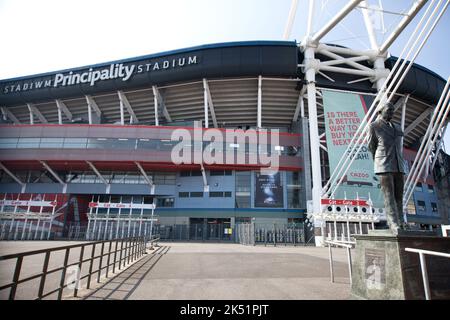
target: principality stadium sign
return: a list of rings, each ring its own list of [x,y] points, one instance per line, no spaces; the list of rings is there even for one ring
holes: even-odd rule
[[[201,79],[213,79],[259,76],[277,76],[297,77],[298,65],[298,48],[296,42],[276,41],[258,41],[250,42],[209,45],[176,50],[103,63],[16,78],[0,80],[0,105],[4,107],[51,101],[55,99],[66,99],[121,90],[148,88],[154,85],[161,86],[173,83],[184,83]]]
[[[14,93],[31,90],[51,87],[55,88],[83,84],[87,84],[93,87],[97,82],[101,81],[119,79],[126,82],[135,74],[163,71],[171,69],[180,68],[198,63],[198,59],[196,55],[188,56],[139,64],[133,64],[125,65],[122,63],[114,63],[101,69],[95,69],[91,66],[86,72],[77,72],[71,71],[64,73],[58,73],[54,75],[53,79],[45,80],[40,79],[38,80],[24,81],[13,83],[3,87],[2,92],[4,94]]]

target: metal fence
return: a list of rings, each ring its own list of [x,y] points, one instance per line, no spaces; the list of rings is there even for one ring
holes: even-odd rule
[[[19,285],[35,280],[39,281],[37,296],[32,298],[39,300],[54,295],[59,301],[62,297],[65,288],[73,290],[73,296],[76,297],[80,288],[80,284],[83,279],[87,279],[86,288],[90,288],[93,276],[96,280],[99,283],[104,270],[106,279],[111,271],[114,274],[116,270],[121,270],[138,259],[146,253],[146,240],[142,237],[131,238],[92,242],[60,247],[37,250],[0,256],[0,262],[9,261],[15,261],[13,274],[11,282],[4,285],[0,286],[0,291],[9,290],[8,299],[13,301],[16,297],[16,292]],[[30,262],[30,257],[39,255],[44,255],[41,272],[20,278],[24,265],[24,260]],[[49,263],[51,258],[62,251],[64,252],[63,264],[49,270]],[[49,275],[57,274],[60,271],[59,283],[49,283],[55,287],[45,292],[46,285],[46,281]],[[68,268],[75,268],[76,276],[73,278],[67,274]],[[71,250],[74,255],[72,261],[69,261]],[[100,247],[99,253],[96,251]],[[28,291],[30,286],[26,286]],[[32,267],[36,264],[31,263]]]
[[[154,233],[159,236],[161,240],[170,241],[200,241],[223,242],[234,242],[234,231],[229,224],[222,223],[216,224],[210,224],[202,223],[200,224],[193,224],[155,225],[154,229]]]
[[[307,242],[305,236],[305,230],[303,224],[287,225],[270,225],[264,224],[260,225],[251,223],[236,224],[236,242],[246,245],[253,245],[260,244],[277,246],[278,245],[305,245]]]

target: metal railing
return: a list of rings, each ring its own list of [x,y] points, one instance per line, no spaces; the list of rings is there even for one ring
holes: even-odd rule
[[[154,248],[154,246],[158,246],[158,242],[160,241],[160,237],[155,237],[147,241],[148,242],[150,243],[150,248],[148,249],[153,250]],[[147,248],[147,245],[146,246]]]
[[[345,241],[337,241],[325,240],[325,244],[326,242],[328,244],[329,252],[330,272],[331,282],[334,283],[334,273],[333,260],[332,249],[332,245],[342,247],[347,249],[347,256],[348,268],[350,284],[352,284],[352,266],[351,251],[350,251],[356,243],[357,242]]]
[[[12,282],[5,285],[0,286],[0,291],[10,289],[9,296],[9,300],[14,300],[16,296],[16,292],[18,285],[40,278],[38,294],[36,300],[40,300],[53,294],[57,293],[57,300],[61,299],[65,288],[73,289],[73,296],[76,297],[80,288],[81,280],[87,278],[87,290],[91,285],[91,281],[93,276],[97,275],[97,283],[100,282],[102,271],[106,269],[106,278],[108,278],[110,267],[113,274],[118,270],[121,270],[141,257],[146,253],[146,242],[144,237],[129,238],[91,242],[73,245],[38,250],[0,256],[0,261],[16,259]],[[22,269],[24,257],[45,254],[43,265],[40,273],[21,279],[20,276]],[[61,271],[61,275],[58,287],[49,291],[44,293],[47,275]],[[65,251],[63,266],[48,270],[51,254],[58,251]],[[77,267],[77,276],[74,282],[66,283],[67,268]],[[70,251],[75,249],[79,249],[79,257],[76,262],[69,263]],[[82,275],[82,265],[89,262],[89,270],[86,275]],[[88,247],[91,247],[90,256],[86,258],[84,257]],[[93,270],[94,262],[98,258],[98,269]],[[96,256],[96,249],[101,246],[100,254]],[[103,264],[105,259],[107,264]]]
[[[251,223],[238,223],[235,228],[235,242],[246,245],[251,245],[264,244],[264,246],[271,245],[275,246],[280,245],[294,245],[294,246],[307,244],[305,240],[305,231],[303,225],[300,227],[296,227],[284,225],[275,225],[271,226],[265,225],[259,225]]]
[[[405,251],[414,253],[418,253],[419,255],[422,276],[426,300],[430,300],[431,298],[429,283],[428,276],[427,268],[426,264],[425,255],[439,256],[440,257],[450,258],[450,254],[448,253],[439,252],[420,249],[410,248],[405,248]]]

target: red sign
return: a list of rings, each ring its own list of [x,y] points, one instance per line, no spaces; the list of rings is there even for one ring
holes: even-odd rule
[[[155,205],[153,204],[130,203],[106,203],[94,202],[90,202],[89,204],[89,208],[96,208],[94,207],[103,208],[111,208],[140,209],[155,209]]]
[[[28,206],[49,207],[54,207],[58,204],[57,203],[56,201],[37,201],[33,200],[29,201],[23,200],[0,200],[0,206],[19,206],[23,207]]]
[[[369,206],[369,205],[366,200],[354,200],[334,199],[322,199],[321,202],[322,205],[341,205],[346,206],[344,205],[351,206]]]

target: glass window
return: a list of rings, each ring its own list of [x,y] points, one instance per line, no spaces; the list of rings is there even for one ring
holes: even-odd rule
[[[223,192],[209,192],[209,197],[223,197]]]
[[[140,180],[140,175],[137,173],[127,173],[125,178],[124,183],[129,184],[136,184],[143,183]]]
[[[188,198],[189,196],[189,192],[179,192],[179,197],[182,198]]]
[[[99,149],[104,149],[113,148],[114,142],[117,139],[98,138],[91,138],[89,139],[88,140],[88,148]]]
[[[17,148],[39,148],[40,138],[20,138],[18,142]]]
[[[299,172],[286,172],[287,188],[287,196],[288,208],[298,208],[302,207],[301,199],[300,194],[301,196],[300,174]]]
[[[203,192],[190,192],[190,197],[203,197]]]
[[[142,209],[131,209],[131,214],[134,215],[140,215],[142,211]]]
[[[118,139],[111,139],[112,147],[112,148],[117,149],[130,149],[134,150],[136,146],[136,140],[134,139],[130,139],[120,138]]]
[[[5,172],[3,171],[1,171],[0,174],[0,182],[3,183],[11,183],[15,182],[15,180]]]
[[[114,173],[112,179],[111,178],[111,183],[124,183],[126,176],[126,174],[124,173],[120,173],[121,172],[117,173]]]
[[[64,139],[60,138],[41,138],[40,144],[40,148],[62,148]]]
[[[232,176],[232,170],[225,170],[225,176]]]
[[[210,176],[222,176],[224,175],[224,171],[222,170],[211,170],[210,172]]]
[[[180,177],[189,177],[190,175],[190,171],[181,171],[180,173]]]
[[[174,199],[172,198],[158,198],[157,201],[157,207],[174,207]]]
[[[432,202],[431,201],[432,212],[437,213],[438,211],[437,204]]]
[[[16,148],[19,139],[17,138],[1,138],[0,141],[0,149],[5,149]]]
[[[144,204],[153,204],[153,197],[149,196],[144,196]]]
[[[236,191],[235,194],[235,204],[236,208],[250,208],[251,206],[250,202],[251,198],[250,194],[251,188],[251,171],[236,171],[235,176]]]
[[[434,189],[433,185],[428,184],[428,192],[430,193],[434,193]]]
[[[158,140],[146,139],[138,139],[137,142],[137,148],[139,149],[143,149],[156,150],[158,146],[159,141]]]
[[[224,196],[228,198],[232,197],[232,192],[228,191],[226,192],[224,192]]]
[[[86,148],[87,143],[88,139],[84,138],[65,138],[63,147],[66,148]]]
[[[422,183],[418,182],[415,188],[415,191],[419,192],[423,192]]]
[[[96,174],[90,174],[84,173],[86,174],[83,174],[81,181],[81,183],[95,183],[98,178]]]
[[[202,176],[202,175],[201,171],[192,171],[191,174],[191,176]]]
[[[162,151],[171,151],[173,147],[176,143],[178,143],[177,141],[165,140],[160,140],[159,144],[158,149]]]
[[[426,205],[424,201],[419,201],[421,200],[417,201],[418,209],[418,210],[425,211],[426,211]]]

